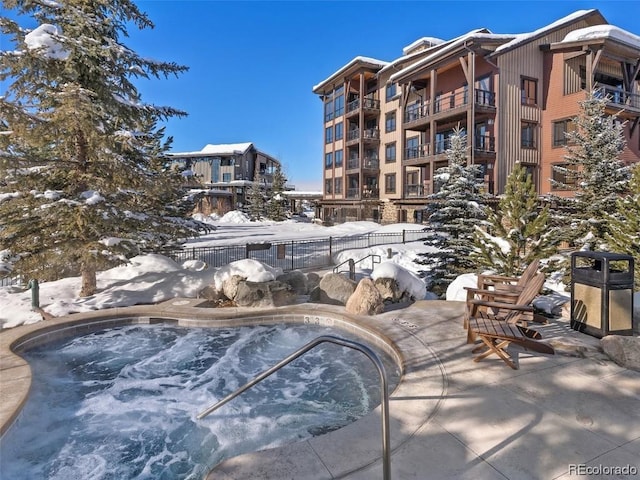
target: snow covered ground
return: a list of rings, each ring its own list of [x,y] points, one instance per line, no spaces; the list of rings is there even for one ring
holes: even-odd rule
[[[198,291],[211,284],[220,282],[222,277],[228,274],[230,268],[252,279],[265,280],[278,275],[277,269],[266,269],[252,260],[236,262],[231,267],[210,268],[198,261],[187,261],[180,265],[168,258],[160,255],[146,255],[132,258],[129,263],[97,274],[98,293],[90,297],[81,298],[77,296],[81,285],[80,276],[40,284],[40,307],[55,317],[75,312],[159,302],[178,297],[195,297]],[[229,245],[274,240],[309,240],[357,234],[395,232],[421,229],[418,224],[395,224],[382,226],[372,222],[352,222],[330,227],[325,227],[311,223],[291,220],[280,222],[249,222],[245,215],[238,212],[231,212],[221,218],[204,219],[216,226],[215,232],[187,242],[190,247]],[[430,249],[420,242],[393,244],[340,252],[333,260],[337,264],[350,258],[359,259],[371,254],[380,255],[382,264],[359,264],[356,274],[389,277],[394,278],[406,289],[416,293],[423,292],[425,298],[435,298],[427,291],[419,273],[424,267],[412,261],[422,254],[429,253]],[[0,328],[9,328],[23,324],[35,323],[42,320],[41,314],[31,310],[31,291],[22,287],[0,287]],[[475,284],[475,277],[467,274],[454,283],[447,294],[447,299],[464,299],[464,286]],[[546,285],[561,292],[565,288],[560,285]],[[568,297],[566,293],[561,296],[565,301]],[[559,302],[556,297],[550,303]],[[391,258],[387,257],[391,248]]]

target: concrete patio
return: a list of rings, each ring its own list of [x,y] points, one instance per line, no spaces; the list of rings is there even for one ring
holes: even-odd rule
[[[464,305],[458,302],[420,301],[406,308],[399,308],[374,317],[353,317],[345,314],[343,307],[309,304],[269,312],[270,323],[286,316],[302,321],[332,322],[336,317],[353,331],[374,332],[400,352],[406,374],[390,399],[391,473],[392,479],[509,479],[640,478],[640,373],[619,367],[598,350],[598,339],[573,331],[565,321],[558,320],[536,327],[557,350],[553,356],[527,352],[515,347],[510,349],[520,368],[514,371],[495,356],[473,363],[472,346],[467,345],[461,318]],[[222,462],[207,476],[211,479],[332,479],[369,480],[382,479],[380,407],[365,417],[337,431],[278,448],[241,455]],[[4,331],[0,334],[0,426],[6,431],[27,393],[30,376],[23,360],[7,351],[12,343],[43,328],[52,332],[68,325],[79,332],[86,322],[129,317],[182,319],[180,324],[193,325],[236,322],[249,315],[245,309],[199,309],[192,298],[159,304],[80,314]]]

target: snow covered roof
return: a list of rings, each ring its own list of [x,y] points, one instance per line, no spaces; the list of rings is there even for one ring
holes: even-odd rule
[[[555,30],[584,17],[592,15],[595,12],[599,12],[595,9],[588,10],[579,10],[556,21],[550,24],[528,33],[517,34],[514,39],[498,47],[493,55],[501,54],[544,35],[554,30]]]
[[[360,63],[364,64],[368,64],[373,67],[381,68],[389,64],[389,62],[384,61],[372,58],[371,57],[357,56],[344,66],[321,82],[313,87],[312,90],[315,93],[322,93],[317,91],[323,87],[334,78],[339,76],[354,66]]]
[[[175,152],[168,154],[172,156],[191,156],[214,155],[231,155],[239,153],[243,154],[254,145],[250,141],[245,143],[223,144],[207,144],[201,151],[187,152]]]
[[[407,55],[411,53],[416,49],[423,46],[430,47],[444,43],[446,41],[441,39],[433,37],[422,37],[413,42],[409,45],[402,49],[403,55]]]
[[[512,34],[501,34],[485,33],[489,30],[483,29],[476,29],[453,40],[447,45],[441,48],[436,49],[434,53],[412,64],[391,76],[391,81],[394,81],[419,68],[430,63],[436,59],[458,48],[468,41],[497,40],[503,40],[507,42],[513,39],[516,36]]]
[[[640,37],[632,33],[615,26],[606,24],[607,25],[598,25],[575,30],[567,34],[561,43],[569,43],[580,42],[603,39],[612,39],[628,45],[634,48],[640,49]]]

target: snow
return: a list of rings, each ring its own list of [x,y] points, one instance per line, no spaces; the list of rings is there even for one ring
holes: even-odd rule
[[[243,154],[253,146],[253,142],[243,142],[245,143],[223,144],[207,144],[201,151],[187,152],[173,152],[168,155],[170,156],[185,156],[216,155],[232,155],[240,153]]]
[[[423,37],[418,39],[402,49],[403,55],[409,55],[412,51],[421,46],[431,47],[445,43],[445,40],[439,38],[433,37]]]
[[[40,306],[49,314],[59,316],[71,313],[160,302],[179,297],[195,298],[200,290],[212,284],[220,286],[225,279],[233,275],[239,275],[252,281],[274,280],[282,271],[252,259],[240,260],[219,268],[212,268],[198,260],[189,260],[179,264],[167,257],[155,253],[131,258],[129,263],[97,273],[97,294],[84,298],[77,296],[81,286],[81,277],[73,277],[51,282],[40,283]],[[321,239],[333,236],[373,233],[388,233],[419,229],[420,225],[404,223],[381,226],[373,222],[351,222],[330,227],[292,221],[276,222],[247,222],[246,214],[231,212],[219,219],[203,216],[205,220],[216,226],[216,231],[193,241],[193,246],[241,244],[285,239],[308,240]],[[436,298],[426,289],[426,285],[419,273],[426,267],[413,261],[421,255],[432,253],[436,250],[419,241],[403,244],[380,245],[362,249],[343,251],[334,256],[335,265],[351,257],[356,260],[369,255],[379,255],[383,261],[378,264],[357,264],[357,276],[369,275],[373,278],[387,277],[394,278],[402,288],[408,291],[417,299]],[[42,321],[42,314],[31,311],[31,290],[20,286],[0,287],[0,329]],[[569,299],[565,287],[550,275],[545,287],[554,291],[551,295],[538,297],[536,305],[546,311],[555,311]],[[464,301],[467,296],[463,286],[477,286],[476,274],[467,274],[459,277],[448,287],[446,300]],[[0,252],[0,270],[8,268],[8,251]],[[635,303],[640,310],[640,293],[636,293]],[[105,238],[104,242],[118,242],[118,238]]]
[[[386,66],[390,63],[388,62],[369,57],[357,56],[348,63],[321,82],[317,85],[313,86],[312,91],[316,93],[323,93],[321,92],[316,92],[316,90],[320,89],[328,82],[335,77],[339,76],[353,66],[359,63],[366,63],[371,64],[377,66],[381,68]]]
[[[573,42],[579,42],[605,38],[614,39],[627,44],[635,48],[640,48],[640,37],[632,33],[615,26],[606,24],[608,25],[598,25],[572,31],[567,34],[563,40],[564,43]]]
[[[56,26],[49,24],[42,24],[26,35],[24,40],[29,50],[39,50],[42,55],[47,58],[59,60],[65,60],[69,55],[69,51],[66,50],[61,46],[59,41],[56,37],[60,36],[62,32]]]

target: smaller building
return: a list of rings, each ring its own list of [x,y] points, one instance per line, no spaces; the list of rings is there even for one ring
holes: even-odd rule
[[[256,179],[257,174],[266,191],[272,185],[273,175],[280,163],[276,158],[258,150],[252,142],[229,144],[208,144],[201,151],[169,153],[173,166],[181,171],[185,180],[185,185],[199,193],[199,200],[195,211],[206,214],[214,213],[221,215],[233,210],[244,210],[246,206],[246,196],[249,188]]]

